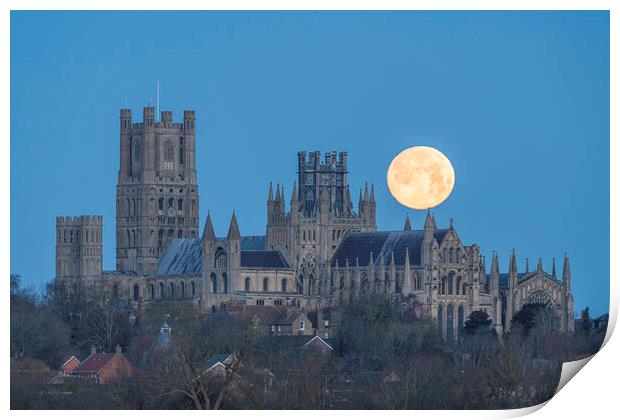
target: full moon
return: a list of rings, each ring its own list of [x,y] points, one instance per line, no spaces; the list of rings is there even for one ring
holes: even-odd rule
[[[393,159],[388,169],[387,176],[387,181],[389,189],[394,198],[403,205],[411,208],[421,210],[435,207],[448,198],[453,189],[455,181],[455,172],[448,158],[439,151],[431,147],[423,146],[416,146],[404,150]]]

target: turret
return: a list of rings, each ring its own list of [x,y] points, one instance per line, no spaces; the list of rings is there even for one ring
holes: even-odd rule
[[[424,227],[424,234],[422,252],[422,264],[428,266],[433,263],[433,255],[434,233],[435,231],[433,219],[430,210],[428,210],[426,216]]]
[[[408,246],[405,249],[405,258],[404,275],[403,284],[401,290],[403,295],[405,296],[409,295],[412,291],[412,285],[410,265]]]
[[[240,246],[240,241],[241,237],[235,212],[233,212],[227,236],[228,248],[228,290],[231,291],[231,285],[239,284],[240,280],[241,251]]]
[[[294,226],[297,222],[298,215],[299,209],[299,203],[297,189],[296,182],[294,182],[291,196],[290,205],[290,223]]]
[[[202,239],[203,243],[208,242],[215,242],[216,238],[213,227],[212,220],[210,213],[210,211],[208,211],[207,219],[205,225],[202,236]]]
[[[553,279],[557,279],[556,272],[555,256],[554,258],[553,256],[552,261],[552,277]]]
[[[509,271],[509,276],[508,282],[509,280],[509,286],[511,289],[515,287],[517,283],[518,272],[517,267],[516,254],[514,249],[513,248],[512,253],[510,258]]]
[[[186,171],[192,182],[196,182],[195,157],[195,123],[196,119],[194,110],[184,110],[184,117],[183,124],[184,138],[183,140],[185,147],[184,153],[185,157],[185,165]]]
[[[492,262],[491,267],[489,291],[492,297],[497,297],[499,292],[499,279],[500,275],[499,268],[498,256],[494,251],[493,253]]]
[[[540,258],[538,259],[537,268],[537,273],[541,273],[543,272],[542,263],[542,258]]]
[[[267,214],[268,224],[271,224],[273,220],[274,211],[275,205],[275,203],[273,195],[273,189],[272,184],[270,181],[269,186],[267,205]]]
[[[131,146],[132,118],[132,109],[120,109],[120,159],[119,178],[119,182],[124,178],[131,175],[132,170],[131,153]]]
[[[227,240],[232,241],[239,241],[241,238],[239,229],[235,212],[233,210],[233,213],[231,219],[227,236]]]

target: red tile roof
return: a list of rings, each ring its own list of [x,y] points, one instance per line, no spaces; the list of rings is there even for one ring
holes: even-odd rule
[[[115,355],[115,353],[95,353],[97,354],[92,354],[86,359],[77,367],[73,371],[74,374],[86,373],[99,372],[106,364],[110,362]]]
[[[62,360],[61,367],[61,368],[64,366],[73,358],[79,363],[80,363],[76,356],[70,355],[65,355]]]

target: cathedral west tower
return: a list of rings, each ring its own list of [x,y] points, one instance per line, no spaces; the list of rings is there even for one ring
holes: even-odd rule
[[[120,162],[116,197],[116,267],[118,271],[134,272],[138,274],[154,274],[159,258],[172,238],[197,238],[199,229],[199,203],[197,179],[195,164],[195,110],[184,110],[183,123],[173,122],[171,111],[162,111],[160,121],[155,121],[154,107],[144,107],[142,123],[133,123],[131,109],[120,109]]]

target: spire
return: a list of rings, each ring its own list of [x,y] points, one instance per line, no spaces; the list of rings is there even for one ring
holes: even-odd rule
[[[268,204],[269,203],[274,201],[273,194],[273,189],[271,181],[269,184],[268,200]]]
[[[513,247],[512,254],[510,260],[510,268],[509,266],[510,273],[517,274],[517,265],[515,249]]]
[[[281,199],[280,194],[280,189],[279,182],[276,187],[276,191],[275,200],[276,203],[279,203],[280,199]]]
[[[437,225],[435,217],[435,216],[434,212],[431,217],[432,219],[432,223],[434,231],[435,230],[437,230]]]
[[[291,198],[291,205],[293,205],[293,203],[297,204],[298,202],[297,189],[296,185],[296,181],[294,181],[294,183]]]
[[[434,230],[434,222],[433,217],[429,209],[427,212],[424,226],[424,230],[427,231],[427,230],[432,231]]]
[[[233,211],[227,237],[228,240],[240,240],[240,233],[239,229],[235,212]]]
[[[566,289],[570,289],[570,285],[571,277],[569,259],[566,253],[564,256],[562,281],[563,279],[564,286]]]
[[[365,203],[366,202],[369,200],[368,186],[368,183],[366,181],[365,186],[363,199]]]
[[[369,263],[368,265],[372,267],[374,267],[374,259],[372,249],[370,252]]]
[[[212,222],[210,211],[208,211],[207,219],[205,225],[203,232],[202,239],[204,241],[215,241],[216,239]]]
[[[555,280],[556,276],[556,270],[555,257],[553,257],[552,260],[552,276]]]
[[[491,268],[491,274],[499,274],[499,270],[498,255],[494,252],[493,252]]]
[[[375,194],[374,183],[372,183],[371,186],[370,197],[370,201],[374,203],[375,201]]]
[[[526,265],[525,269],[526,273],[529,273],[529,260],[526,256]]]
[[[279,206],[280,214],[282,214],[283,215],[285,211],[285,198],[284,187],[282,184],[281,189]]]
[[[346,192],[345,196],[346,204],[344,208],[344,211],[347,212],[351,210],[352,206],[352,202],[350,190],[349,186],[348,185],[344,188],[346,188]]]
[[[409,214],[407,213],[404,227],[403,231],[411,231],[412,229],[411,223],[410,221]]]
[[[538,273],[542,273],[543,269],[542,268],[542,258],[539,258],[538,260],[537,267],[537,271]]]

